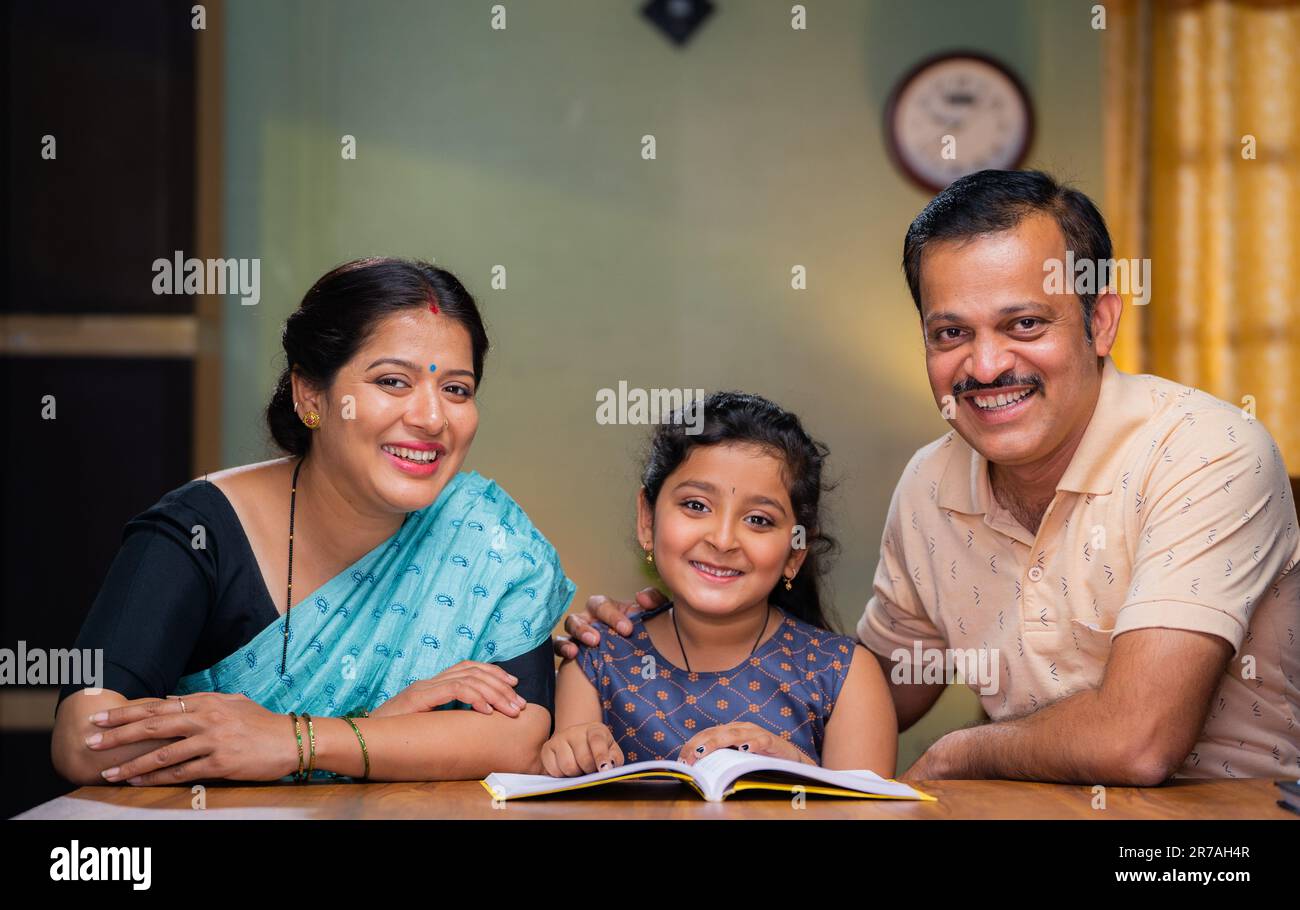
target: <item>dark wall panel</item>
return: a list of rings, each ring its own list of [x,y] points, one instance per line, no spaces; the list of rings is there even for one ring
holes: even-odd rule
[[[151,263],[179,249],[192,256],[194,232],[194,41],[189,2],[25,0],[4,5],[8,51],[8,184],[6,292],[0,311],[28,313],[192,313],[193,298],[153,295]],[[43,160],[41,138],[55,136],[57,159]]]
[[[0,364],[6,426],[0,474],[4,519],[0,550],[0,641],[10,647],[20,639],[32,646],[70,647],[117,548],[125,522],[157,501],[162,494],[190,479],[191,453],[189,426],[192,390],[192,364],[187,360],[2,358]],[[41,419],[44,395],[55,396],[57,419]]]

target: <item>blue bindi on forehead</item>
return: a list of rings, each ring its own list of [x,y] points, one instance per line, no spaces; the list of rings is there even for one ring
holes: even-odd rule
[[[435,372],[436,370],[436,364],[430,363],[429,368],[430,372]]]

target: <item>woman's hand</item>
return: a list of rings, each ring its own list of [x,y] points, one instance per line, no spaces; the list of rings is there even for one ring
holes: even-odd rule
[[[553,777],[573,777],[602,771],[623,765],[624,756],[607,726],[601,723],[588,723],[575,725],[554,734],[542,747],[541,758],[544,773]]]
[[[519,716],[526,704],[526,700],[515,693],[513,688],[520,680],[497,665],[465,660],[431,678],[414,682],[370,713],[371,717],[393,716],[428,711],[453,701],[459,701],[472,706],[474,710],[487,715],[499,712],[513,718]]]
[[[105,769],[117,766],[169,743],[171,739],[145,740],[114,749],[91,750],[87,745],[87,739],[103,731],[90,720],[91,716],[114,708],[164,701],[159,698],[144,698],[129,700],[116,691],[84,689],[67,696],[58,707],[51,743],[51,758],[56,771],[69,781],[81,786],[103,785],[104,780],[100,773]]]
[[[683,745],[678,759],[689,765],[695,763],[707,755],[719,749],[731,747],[741,751],[781,758],[806,764],[815,765],[813,761],[790,742],[753,723],[747,722],[734,722],[708,728],[695,735]]]
[[[200,779],[274,780],[296,772],[298,765],[297,744],[291,719],[285,714],[274,714],[242,695],[219,693],[197,693],[178,698],[123,706],[95,714],[91,722],[101,731],[87,738],[87,747],[93,751],[106,750],[135,742],[173,738],[177,740],[101,773],[107,782],[125,781],[134,785],[171,785]]]

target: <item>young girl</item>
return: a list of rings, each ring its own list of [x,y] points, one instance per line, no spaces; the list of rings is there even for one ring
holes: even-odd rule
[[[760,396],[723,391],[687,407],[704,409],[702,427],[696,414],[661,426],[653,436],[638,498],[638,539],[672,597],[667,604],[634,617],[632,634],[625,638],[600,624],[601,643],[564,662],[558,673],[555,732],[541,750],[543,770],[551,776],[576,776],[635,761],[676,759],[692,764],[717,749],[732,748],[837,769],[869,769],[889,779],[894,774],[897,733],[893,706],[882,671],[873,656],[851,638],[829,632],[819,596],[816,560],[835,546],[821,531],[820,499],[825,448],[807,436],[797,417]]]

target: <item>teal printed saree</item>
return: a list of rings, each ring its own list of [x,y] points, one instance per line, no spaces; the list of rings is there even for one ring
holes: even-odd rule
[[[533,525],[521,508],[494,482],[473,472],[456,474],[432,505],[408,515],[397,533],[292,608],[286,667],[282,675],[283,616],[262,630],[251,642],[209,668],[183,677],[176,688],[179,695],[205,691],[242,694],[273,712],[294,711],[333,716],[371,711],[414,681],[431,677],[466,659],[494,663],[522,655],[544,642],[573,597],[576,586],[565,576],[554,548]]]

